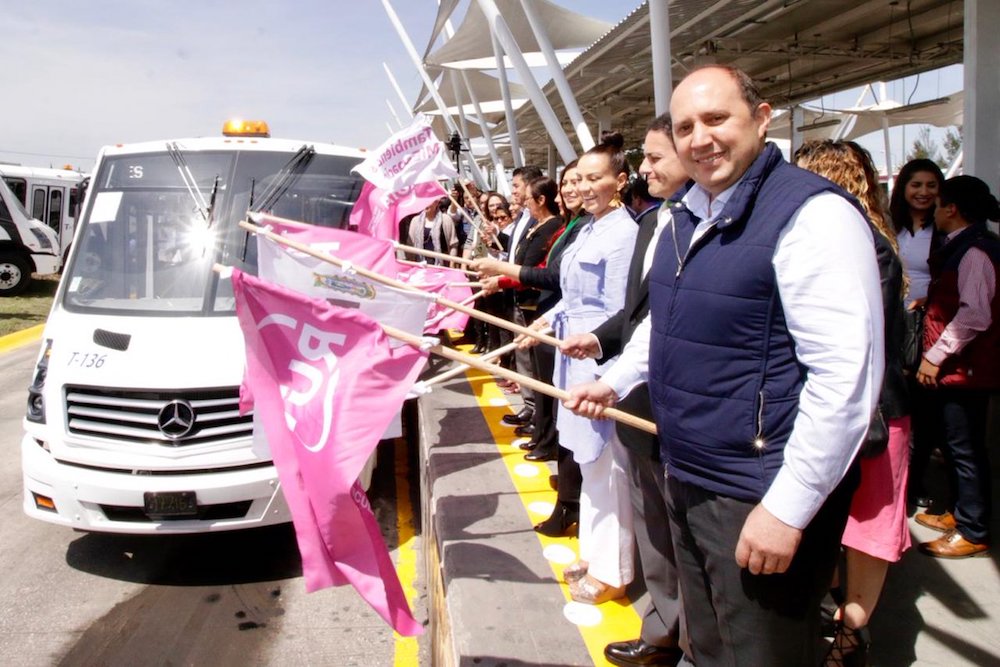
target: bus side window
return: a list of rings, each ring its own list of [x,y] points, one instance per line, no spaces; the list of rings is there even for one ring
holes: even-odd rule
[[[60,230],[62,215],[62,209],[63,191],[59,188],[54,188],[50,191],[49,200],[49,212],[47,224],[58,233]]]
[[[15,196],[27,208],[27,184],[26,180],[22,178],[4,177],[4,180]]]
[[[31,216],[36,219],[41,220],[45,220],[46,192],[44,188],[33,188],[32,201]]]

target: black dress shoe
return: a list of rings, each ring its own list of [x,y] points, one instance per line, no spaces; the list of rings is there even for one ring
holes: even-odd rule
[[[610,643],[605,647],[604,654],[607,660],[613,664],[625,667],[636,665],[664,665],[673,666],[677,664],[684,653],[677,647],[663,647],[650,644],[640,638],[636,640]]]
[[[551,448],[544,450],[537,448],[530,452],[524,456],[525,460],[534,462],[553,461],[557,459],[557,455],[558,453],[555,447],[551,447]]]
[[[534,450],[538,447],[538,442],[534,440],[528,440],[518,445],[519,449],[529,452]]]
[[[531,423],[523,425],[516,427],[514,432],[516,436],[523,437],[532,437],[535,433],[535,425]]]
[[[530,407],[524,407],[515,415],[508,414],[503,416],[501,420],[502,423],[509,426],[521,426],[530,423],[532,420],[534,413],[533,409]]]

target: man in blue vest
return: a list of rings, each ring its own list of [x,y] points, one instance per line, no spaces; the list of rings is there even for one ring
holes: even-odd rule
[[[569,403],[585,414],[597,415],[646,377],[667,473],[667,500],[691,655],[696,665],[816,665],[819,604],[831,578],[858,471],[851,464],[866,434],[884,371],[882,305],[873,238],[856,203],[829,181],[788,164],[766,137],[771,111],[748,75],[734,68],[714,65],[692,71],[677,87],[671,100],[672,136],[677,153],[692,181],[671,204],[672,225],[660,235],[650,276],[650,317],[635,331],[622,359],[634,359],[628,348],[649,349],[637,362],[616,364],[596,383],[577,388]]]

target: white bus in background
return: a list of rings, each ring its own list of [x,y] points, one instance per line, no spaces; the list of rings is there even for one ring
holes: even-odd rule
[[[0,297],[17,296],[30,284],[32,273],[47,275],[57,273],[62,263],[59,244],[56,232],[30,216],[21,203],[4,181],[0,178]]]
[[[31,167],[0,163],[0,176],[32,217],[46,224],[56,232],[65,259],[71,246],[77,216],[86,186],[87,175],[68,166],[62,169]]]
[[[326,144],[269,138],[263,126],[244,124],[220,137],[162,141],[106,147],[100,152],[86,196],[75,242],[43,334],[42,346],[29,394],[22,450],[24,510],[32,517],[81,530],[132,533],[176,533],[228,530],[288,522],[290,518],[267,447],[253,440],[252,416],[239,416],[238,399],[244,364],[244,344],[235,314],[231,283],[212,270],[215,262],[255,273],[257,247],[253,237],[236,225],[251,209],[322,226],[347,227],[350,210],[361,189],[362,179],[350,171],[363,157],[361,151]]]

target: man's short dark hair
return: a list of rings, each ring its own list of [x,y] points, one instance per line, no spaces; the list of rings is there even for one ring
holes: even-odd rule
[[[671,131],[671,118],[669,112],[665,112],[655,118],[649,124],[646,129],[646,132],[658,131],[670,135]]]
[[[523,165],[525,166],[515,168],[512,173],[512,178],[515,177],[520,176],[525,183],[529,183],[544,175],[543,170],[539,167],[535,165]]]

